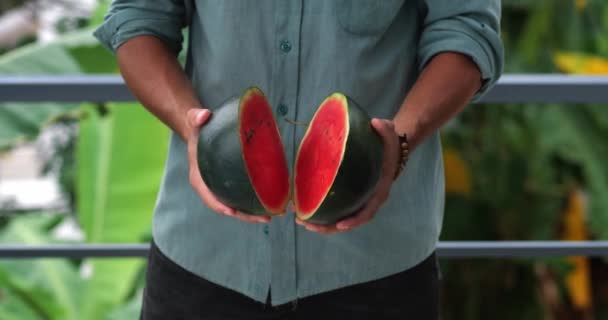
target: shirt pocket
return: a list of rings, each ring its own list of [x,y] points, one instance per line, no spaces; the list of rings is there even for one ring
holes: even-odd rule
[[[350,33],[360,35],[373,35],[383,33],[391,24],[398,14],[403,4],[407,0],[384,0],[380,1],[364,0],[337,0],[335,9],[338,22],[343,29]]]

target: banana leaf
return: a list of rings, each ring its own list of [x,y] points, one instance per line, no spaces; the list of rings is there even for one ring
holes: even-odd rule
[[[163,170],[168,143],[168,130],[155,118],[139,105],[134,103],[122,103],[85,108],[85,116],[81,122],[77,148],[77,198],[78,218],[85,233],[87,242],[98,243],[123,243],[142,242],[149,233],[152,214]],[[97,301],[84,310],[83,319],[99,319],[109,311],[127,299],[132,292],[137,274],[143,266],[144,260],[110,259],[92,261],[93,273],[86,296],[88,300]]]
[[[77,74],[85,72],[94,73],[109,73],[118,71],[114,57],[98,43],[92,35],[92,29],[84,29],[79,31],[66,34],[56,41],[46,44],[35,43],[19,48],[0,56],[0,75],[50,75]],[[0,150],[6,149],[15,144],[32,139],[37,136],[42,127],[56,119],[79,109],[80,104],[74,103],[55,103],[51,102],[29,103],[18,103],[6,102],[0,104]]]
[[[12,260],[3,258],[0,262],[0,286],[3,294],[0,300],[0,319],[56,319],[75,320],[79,319],[79,309],[83,302],[81,295],[84,289],[84,281],[79,275],[76,267],[67,260],[49,259],[38,259],[31,261],[20,259]],[[7,243],[25,245],[38,245],[56,242],[49,235],[49,225],[57,218],[48,216],[30,215],[13,218],[0,234],[0,243]]]

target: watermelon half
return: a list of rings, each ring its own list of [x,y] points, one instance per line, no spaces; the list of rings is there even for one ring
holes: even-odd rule
[[[246,90],[241,97],[231,99],[213,111],[211,119],[203,127],[200,133],[198,148],[198,162],[203,180],[218,199],[227,205],[241,211],[256,215],[274,215],[284,213],[290,197],[290,183],[289,172],[279,131],[270,106],[262,91],[253,87]]]
[[[383,151],[382,141],[371,125],[371,120],[367,113],[342,93],[334,93],[323,101],[314,115],[300,144],[294,167],[294,208],[299,219],[321,224],[330,224],[356,212],[370,197],[379,179],[381,171]]]

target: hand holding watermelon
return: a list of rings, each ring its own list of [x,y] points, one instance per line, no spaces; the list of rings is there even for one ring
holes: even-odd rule
[[[324,234],[330,234],[347,231],[359,226],[371,220],[376,215],[377,211],[388,198],[396,170],[398,166],[398,155],[400,151],[398,137],[395,131],[394,125],[391,120],[379,119],[376,118],[371,120],[371,125],[382,138],[383,144],[383,159],[380,179],[378,181],[372,195],[364,205],[356,213],[333,224],[317,224],[297,219],[296,222],[306,228],[307,230]]]
[[[289,173],[284,146],[270,105],[260,88],[250,87],[240,96],[231,98],[215,109],[212,120],[200,130],[199,138],[189,144],[190,163],[197,161],[197,165],[191,165],[191,180],[204,202],[214,210],[224,213],[228,208],[245,211],[253,217],[235,215],[242,220],[263,222],[271,216],[284,215],[289,201],[293,200],[293,208],[299,221],[313,231],[328,233],[347,230],[370,220],[387,197],[397,166],[398,139],[391,121],[376,119],[372,121],[364,109],[360,107],[348,96],[337,92],[328,96],[317,109],[300,143],[293,168],[293,177]],[[198,172],[205,182],[199,181]]]
[[[189,165],[189,179],[192,186],[204,203],[210,208],[220,214],[227,215],[246,222],[259,222],[266,223],[270,221],[270,217],[266,216],[255,216],[238,211],[226,205],[216,198],[216,197],[209,189],[201,177],[197,158],[198,154],[197,149],[200,129],[210,117],[211,113],[208,109],[192,108],[187,113],[187,121],[191,133],[187,140],[187,144]]]
[[[230,98],[215,108],[211,120],[200,131],[197,147],[198,153],[197,159],[202,179],[218,200],[232,208],[258,218],[242,220],[263,222],[268,221],[269,217],[285,214],[290,194],[290,180],[286,158],[279,131],[269,103],[261,90],[255,86],[245,90],[241,95]]]

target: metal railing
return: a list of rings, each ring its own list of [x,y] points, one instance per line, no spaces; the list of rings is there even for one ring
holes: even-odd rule
[[[77,75],[75,76],[0,76],[0,102],[76,102],[135,101],[130,93],[119,76],[109,75],[101,75],[91,76]],[[483,97],[480,102],[489,103],[522,103],[526,102],[545,103],[608,103],[608,77],[595,76],[537,75],[504,75],[495,87]],[[437,247],[438,256],[450,258],[474,258],[572,256],[576,255],[593,256],[608,256],[608,241],[441,241]],[[148,244],[66,244],[26,246],[22,245],[2,244],[0,248],[0,258],[74,258],[95,257],[99,258],[120,257],[146,257],[149,248]]]
[[[33,102],[37,101],[74,102],[135,101],[134,97],[130,93],[119,76],[111,75],[98,75],[94,76],[80,75],[68,76],[0,76],[0,102]],[[481,102],[492,103],[515,103],[528,102],[551,103],[608,103],[608,76],[581,76],[555,75],[541,75],[528,74],[524,75],[505,75],[498,82],[483,98]]]
[[[438,255],[443,258],[492,258],[515,257],[547,257],[580,255],[587,256],[608,256],[608,241],[443,241],[438,244],[437,249]],[[146,257],[150,246],[146,244],[68,244],[46,245],[14,245],[6,244],[0,246],[0,258],[86,258]]]

